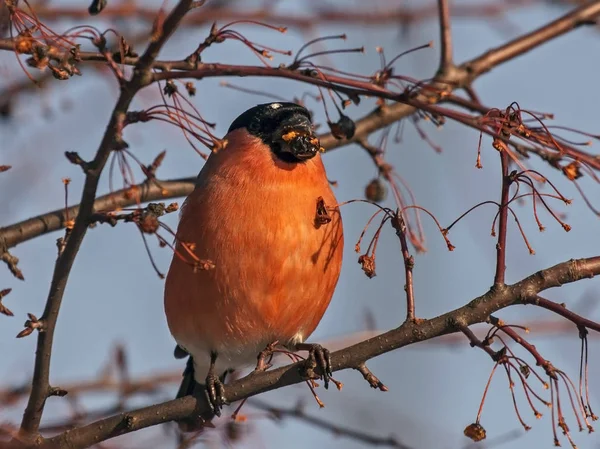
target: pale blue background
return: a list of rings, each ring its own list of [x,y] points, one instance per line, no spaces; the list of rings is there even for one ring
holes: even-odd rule
[[[104,226],[89,231],[71,275],[55,337],[51,381],[58,385],[96,376],[117,341],[126,345],[132,377],[184,366],[172,357],[173,341],[166,326],[162,306],[163,282],[154,274],[134,225]],[[488,356],[460,340],[455,346],[422,344],[382,356],[368,364],[391,390],[385,394],[370,389],[357,372],[343,372],[336,376],[345,383],[344,391],[319,392],[327,407],[320,411],[304,387],[295,387],[262,396],[276,404],[291,406],[301,397],[312,415],[384,436],[392,433],[411,447],[458,448],[469,444],[461,430],[474,420],[483,388],[493,365]],[[70,202],[78,200],[83,178],[80,169],[65,161],[63,151],[78,151],[85,160],[93,156],[118,92],[114,80],[83,65],[84,77],[54,84],[40,95],[21,97],[12,120],[0,124],[0,163],[14,165],[12,170],[0,176],[0,224],[5,225],[63,205],[62,177],[71,177]],[[483,76],[474,86],[487,106],[503,108],[516,99],[523,108],[556,113],[556,123],[598,133],[600,91],[596,88],[599,67],[600,33],[587,27],[554,41]],[[427,133],[444,151],[436,155],[407,122],[402,143],[389,146],[388,160],[410,184],[419,202],[446,224],[476,202],[499,198],[499,173],[496,151],[485,141],[482,171],[474,168],[479,134],[450,122],[440,131],[424,122]],[[372,209],[362,204],[343,207],[347,240],[344,269],[334,300],[311,341],[323,341],[366,329],[365,311],[373,313],[378,330],[398,326],[405,316],[403,268],[398,243],[390,227],[385,230],[379,245],[376,277],[370,281],[361,272],[353,246]],[[495,240],[488,236],[494,208],[479,208],[449,234],[456,250],[450,254],[429,219],[424,219],[429,253],[416,256],[415,285],[418,317],[431,317],[461,305],[487,290],[493,279]],[[365,46],[366,54],[331,57],[336,68],[370,75],[380,65],[375,46],[384,46],[388,59],[401,51],[434,40],[436,48],[401,58],[395,72],[419,78],[431,77],[437,67],[439,40],[436,20],[425,20],[407,29],[400,25],[371,27],[327,25],[304,35],[292,28],[283,36],[250,26],[236,27],[252,40],[292,51],[314,36],[347,32],[346,43],[331,43],[329,48]],[[20,384],[31,374],[36,338],[14,339],[29,311],[41,316],[56,254],[55,240],[59,233],[22,244],[13,250],[28,281],[14,280],[3,266],[0,270],[0,287],[14,289],[5,302],[16,318],[0,317],[0,386]],[[550,172],[551,177],[575,203],[566,210],[573,229],[568,235],[544,212],[540,213],[547,232],[539,234],[528,205],[517,209],[537,254],[530,257],[512,221],[510,225],[507,279],[511,283],[541,268],[572,258],[599,255],[598,221],[559,172]],[[503,20],[454,19],[453,26],[456,62],[462,62],[564,13],[566,9],[545,4],[516,10]],[[124,136],[137,156],[148,163],[164,148],[169,152],[158,176],[163,179],[196,174],[203,163],[174,127],[152,123],[129,127]],[[277,424],[265,419],[250,419],[251,439],[242,439],[236,447],[303,448],[318,444],[322,447],[361,448],[363,444],[330,435],[294,421]],[[339,182],[336,194],[341,201],[363,196],[363,188],[377,172],[363,150],[352,145],[325,156],[329,178]],[[207,120],[218,122],[217,135],[222,135],[234,117],[263,98],[219,87],[219,78],[200,81],[195,102]],[[519,428],[504,375],[500,370],[491,387],[482,421],[490,439]],[[556,337],[536,337],[535,327],[530,337],[545,357],[577,379],[580,346],[576,331]],[[553,447],[549,412],[536,422],[519,390],[518,399],[523,416],[534,429],[519,439],[507,442],[503,447]],[[600,319],[596,309],[599,281],[586,281],[546,294],[551,298],[574,306],[585,295],[589,317]],[[233,42],[208,49],[203,60],[244,64],[260,63],[241,44]],[[187,28],[174,37],[161,56],[180,58],[190,53],[207,32],[207,27]],[[313,88],[277,79],[228,79],[232,83],[270,91],[291,98]],[[590,372],[593,404],[600,411],[598,346],[592,339]],[[553,318],[547,313],[523,307],[498,314],[504,319],[517,322]],[[122,447],[164,447],[153,438],[163,434],[154,429],[121,440]],[[22,76],[12,54],[0,54],[0,71],[8,82]],[[134,108],[148,107],[157,102],[155,86],[139,96]],[[581,181],[595,205],[600,208],[600,186],[585,178]],[[151,244],[158,266],[166,272],[172,254]],[[66,410],[64,399],[49,399],[46,421]],[[599,447],[599,438],[573,432],[579,448]],[[280,1],[280,12],[301,13],[308,7],[302,2]],[[357,119],[373,107],[373,100],[351,108],[348,115]],[[22,405],[16,411],[0,411],[0,421],[19,421]],[[92,396],[87,403],[92,409],[110,403],[110,397]],[[173,397],[176,386],[170,384],[161,398]],[[322,108],[312,103],[318,119],[323,119]],[[532,165],[548,172],[547,167],[533,158]],[[577,426],[570,412],[566,418],[574,431]],[[146,404],[145,398],[131,400],[131,406]],[[58,31],[71,26],[67,21],[55,25]],[[220,439],[214,433],[208,436],[218,448]],[[164,220],[175,228],[175,213]],[[100,192],[109,189],[105,175]],[[99,29],[109,26],[96,19]]]

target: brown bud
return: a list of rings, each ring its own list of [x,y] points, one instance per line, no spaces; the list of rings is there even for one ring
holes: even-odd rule
[[[378,178],[373,178],[365,188],[365,197],[369,200],[375,202],[381,202],[385,200],[387,196],[387,188],[383,182]]]
[[[359,256],[358,263],[361,264],[363,270],[367,276],[367,277],[372,278],[376,276],[375,270],[376,266],[374,257],[366,254]]]
[[[483,441],[486,437],[486,432],[484,428],[478,423],[473,423],[469,425],[464,429],[464,435],[469,438],[475,442]]]
[[[141,231],[148,234],[154,234],[158,230],[159,226],[159,222],[157,217],[153,214],[145,213],[141,215],[138,221],[138,225]]]
[[[315,221],[315,225],[317,228],[332,221],[331,218],[327,210],[326,206],[322,197],[318,197],[317,201]]]
[[[572,162],[565,166],[561,167],[561,169],[567,178],[572,181],[577,179],[583,176],[583,175],[579,167],[579,163],[576,161],[572,161]]]
[[[337,139],[350,139],[354,136],[356,128],[354,121],[345,115],[341,114],[340,119],[336,122],[328,122],[332,135]]]

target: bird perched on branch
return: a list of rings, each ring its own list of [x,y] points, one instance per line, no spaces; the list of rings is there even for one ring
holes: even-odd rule
[[[178,345],[177,354],[190,356],[178,397],[192,394],[197,384],[206,390],[209,402],[218,416],[225,401],[224,376],[230,371],[256,362],[258,354],[276,342],[292,350],[309,350],[309,360],[320,369],[326,384],[331,371],[328,351],[319,345],[304,343],[317,326],[330,302],[341,271],[343,244],[342,222],[336,199],[330,187],[320,155],[321,147],[313,129],[309,112],[302,106],[292,103],[269,103],[253,107],[235,119],[224,139],[226,147],[211,154],[198,177],[195,189],[184,203],[177,232],[177,248],[167,276],[165,290],[165,310],[170,330]],[[191,250],[198,258],[211,260],[214,266],[211,270],[201,270],[183,256]]]

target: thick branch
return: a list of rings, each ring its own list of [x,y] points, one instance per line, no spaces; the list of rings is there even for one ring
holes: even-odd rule
[[[31,439],[38,431],[45,403],[50,390],[49,375],[54,332],[62,300],[72,266],[88,227],[93,210],[100,175],[112,150],[118,145],[122,144],[121,135],[125,114],[136,93],[148,82],[152,61],[192,4],[192,0],[181,0],[164,22],[157,39],[149,45],[148,49],[142,56],[132,79],[123,86],[105,132],[94,159],[89,163],[78,215],[63,251],[57,260],[44,312],[40,320],[43,324],[44,331],[38,333],[38,338],[31,394],[22,419],[20,438]]]
[[[188,195],[193,190],[195,183],[195,177],[187,177],[173,180],[145,182],[136,186],[116,191],[97,198],[93,206],[93,214],[102,211],[110,211],[146,202],[180,197]],[[0,229],[0,248],[11,248],[23,242],[64,228],[68,217],[78,216],[80,209],[80,204],[69,207],[55,210]]]
[[[333,371],[351,368],[356,368],[367,360],[402,347],[458,331],[467,326],[486,321],[491,313],[520,302],[524,298],[531,297],[544,290],[594,276],[600,274],[600,257],[567,261],[536,273],[515,284],[501,288],[494,288],[460,308],[435,318],[418,322],[407,321],[402,326],[339,351],[332,353],[332,367]],[[191,396],[182,398],[109,417],[79,428],[68,431],[44,441],[48,447],[82,448],[111,438],[165,422],[186,417],[193,413],[207,413],[209,409],[204,398],[198,399]],[[233,402],[268,391],[304,381],[300,374],[301,362],[272,370],[247,376],[228,385],[226,396],[227,402]]]
[[[451,29],[450,16],[450,9],[449,0],[438,0],[440,35],[441,47],[439,68],[437,74],[443,76],[448,74],[453,65],[453,50]]]
[[[597,16],[600,15],[600,1],[592,1],[553,21],[544,26],[522,36],[502,46],[489,51],[470,62],[466,68],[476,77],[505,62],[513,59],[526,53],[535,48],[569,32],[575,28],[584,25],[596,24]]]

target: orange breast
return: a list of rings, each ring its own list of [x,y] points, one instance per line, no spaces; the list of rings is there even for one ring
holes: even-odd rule
[[[176,340],[186,348],[191,346],[219,350],[225,346],[230,350],[242,352],[248,348],[277,340],[284,344],[300,335],[304,340],[314,331],[330,301],[340,274],[343,246],[342,224],[336,200],[329,186],[320,156],[299,164],[286,164],[275,159],[267,146],[241,129],[230,134],[228,148],[210,156],[200,175],[197,187],[184,204],[177,235],[179,241],[194,243],[196,256],[214,261],[215,269],[208,271],[196,271],[175,255],[166,280],[165,308],[170,329]],[[319,226],[315,225],[317,197],[323,197],[326,205],[335,208],[328,211],[332,222]]]

